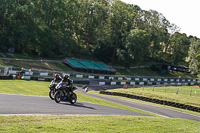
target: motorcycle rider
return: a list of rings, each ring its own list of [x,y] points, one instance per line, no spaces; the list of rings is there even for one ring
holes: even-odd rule
[[[54,81],[58,83],[63,79],[58,75],[60,74],[55,74],[55,76]]]
[[[64,76],[61,82],[63,83],[63,86],[65,86],[67,90],[72,91],[70,92],[74,92],[72,90],[73,84],[72,86],[72,81],[69,77],[68,75],[64,75]]]

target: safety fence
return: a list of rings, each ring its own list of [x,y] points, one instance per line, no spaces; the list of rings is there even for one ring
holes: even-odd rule
[[[99,85],[128,85],[133,86],[137,85],[141,86],[148,85],[157,85],[172,86],[184,86],[197,85],[197,82],[196,81],[190,82],[192,81],[182,82],[136,82],[132,81],[128,82],[123,81],[121,82],[117,81],[119,82],[112,81],[114,82],[99,82]]]
[[[179,85],[177,86],[186,85],[196,85],[197,83],[197,79],[195,78],[191,78],[171,77],[153,77],[137,76],[117,75],[108,75],[104,76],[100,75],[84,74],[76,73],[70,73],[55,71],[38,69],[31,68],[33,69],[27,69],[21,68],[21,70],[13,70],[12,67],[0,67],[0,75],[12,75],[16,76],[16,78],[31,79],[29,78],[33,77],[41,79],[48,78],[53,78],[55,74],[60,74],[60,76],[68,75],[73,79],[80,79],[97,80],[99,81],[99,85],[142,85]]]
[[[20,76],[22,77],[18,78],[18,80],[29,80],[44,81],[50,81],[54,79],[52,78],[44,78],[38,77],[24,76]],[[90,84],[90,81],[89,80],[79,79],[76,79],[72,80],[73,84],[82,84],[87,85],[85,84]],[[8,75],[10,76],[0,76],[0,80],[14,80],[17,78],[14,76]]]

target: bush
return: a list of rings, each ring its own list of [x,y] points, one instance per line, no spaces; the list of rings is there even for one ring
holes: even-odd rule
[[[157,64],[152,64],[150,67],[151,70],[157,72],[161,72],[162,68],[162,66]]]

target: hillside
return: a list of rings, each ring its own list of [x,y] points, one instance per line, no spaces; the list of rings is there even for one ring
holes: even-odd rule
[[[7,61],[3,59],[0,59],[0,66],[13,66],[13,67],[21,69],[22,67],[25,68],[29,69],[33,68],[38,69],[43,69],[47,70],[60,71],[67,72],[78,73],[61,62],[48,62],[44,61],[45,59],[39,61],[34,59],[38,59],[34,57],[32,61],[18,60],[13,60]],[[115,69],[116,71],[116,75],[126,75],[143,76],[151,76],[168,77],[179,77],[179,76],[187,78],[194,77],[196,76],[188,73],[178,72],[173,71],[169,71],[169,73],[163,74],[154,72],[148,68],[140,68],[130,69],[124,68],[126,69]],[[31,56],[27,56],[15,54],[9,55],[11,54],[6,54],[5,53],[6,57],[15,58],[24,58],[28,59],[32,58]]]
[[[5,52],[18,53],[43,58],[57,58],[74,57],[79,59],[82,58],[92,58],[113,66],[119,64],[122,66],[129,66],[141,64],[144,62],[168,62],[172,65],[178,65],[188,57],[188,51],[191,51],[190,47],[199,39],[192,36],[188,36],[184,33],[179,32],[179,27],[172,23],[162,14],[157,11],[153,10],[146,11],[136,5],[127,4],[119,0],[89,0],[78,0],[74,1],[68,0],[50,1],[36,0],[23,1],[13,0],[9,2],[3,1],[0,5],[1,10],[0,17],[2,21],[0,21],[0,52]]]

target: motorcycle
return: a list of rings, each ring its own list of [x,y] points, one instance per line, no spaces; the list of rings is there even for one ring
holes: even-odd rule
[[[55,94],[56,93],[56,89],[55,88],[57,84],[56,84],[55,80],[52,80],[49,86],[50,91],[49,92],[49,97],[53,100],[54,100]]]
[[[88,88],[87,86],[84,86],[82,87],[83,93],[87,93],[89,89]]]
[[[77,87],[73,86],[72,87],[66,86],[62,82],[60,83],[56,86],[55,101],[57,103],[59,103],[61,101],[68,101],[72,104],[76,103],[77,99],[77,96],[73,91],[77,89]],[[71,90],[71,91],[69,90],[70,88]]]

